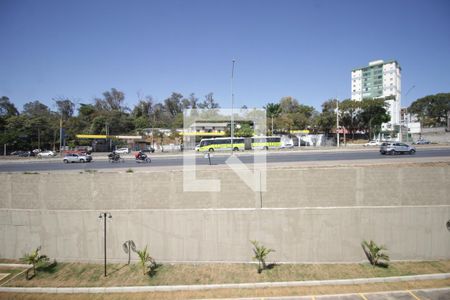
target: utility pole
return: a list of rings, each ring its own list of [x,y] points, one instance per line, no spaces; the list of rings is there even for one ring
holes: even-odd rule
[[[340,146],[340,143],[339,138],[340,140],[339,133],[339,101],[336,97],[336,126],[337,142],[337,148],[341,147]]]
[[[234,70],[235,61],[233,58],[232,63],[231,82],[231,154],[233,154],[234,147],[233,143],[234,135],[234,110],[233,112],[234,106],[234,93],[233,88]]]
[[[63,141],[63,134],[62,119],[62,114],[61,112],[60,121],[60,141],[59,146],[60,156],[62,156],[63,151],[62,147]]]
[[[408,128],[409,121],[408,119],[407,106],[405,111],[406,127],[406,132],[407,130],[406,138],[406,142],[408,142],[409,136],[408,138],[409,134],[409,126]],[[410,89],[409,89],[405,95],[405,103],[407,102],[407,98],[408,94],[412,91],[411,90],[415,88],[415,85],[412,85]],[[402,124],[400,124],[400,129],[402,126]]]
[[[7,153],[7,149],[6,136],[6,127],[5,125],[4,132],[5,141],[4,144],[4,149],[3,154],[5,157]]]

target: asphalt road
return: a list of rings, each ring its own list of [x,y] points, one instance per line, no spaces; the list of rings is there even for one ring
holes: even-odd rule
[[[296,151],[285,153],[280,153],[274,152],[268,153],[266,158],[268,164],[279,163],[317,162],[336,161],[358,161],[371,160],[378,162],[393,162],[400,159],[413,162],[421,158],[427,158],[450,157],[450,148],[424,148],[419,150],[413,155],[406,154],[402,155],[380,155],[377,149],[370,150],[334,151],[312,151],[306,152]],[[61,159],[14,161],[16,162],[0,162],[0,172],[31,172],[48,171],[81,170],[97,170],[115,168],[119,168],[128,169],[160,167],[179,167],[183,165],[183,157],[179,155],[172,156],[154,155],[150,164],[142,163],[136,163],[132,157],[126,158],[123,163],[109,163],[108,160],[95,158],[91,163],[81,163],[63,164]],[[222,154],[216,153],[211,159],[212,165],[224,165],[226,160],[229,156],[223,153]],[[253,164],[254,155],[251,153],[238,153],[237,155],[242,162],[246,164]],[[198,154],[196,158],[197,165],[209,165],[208,159],[204,158],[204,154]]]

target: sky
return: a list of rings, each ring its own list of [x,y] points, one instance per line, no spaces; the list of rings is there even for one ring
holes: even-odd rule
[[[54,99],[64,97],[79,103],[90,103],[104,92],[115,88],[125,93],[125,102],[130,108],[136,104],[139,97],[150,96],[161,103],[175,91],[187,97],[193,92],[201,101],[210,91],[223,108],[231,108],[231,79],[232,59],[236,60],[233,81],[235,106],[262,107],[285,96],[292,96],[302,104],[314,106],[319,111],[323,102],[331,98],[347,99],[351,96],[351,69],[364,66],[374,60],[397,60],[402,68],[402,107],[426,95],[450,91],[450,1],[426,0],[350,1],[314,0],[202,1],[198,0],[138,1],[66,1],[0,0],[0,96],[7,96],[21,110],[25,103],[38,100],[55,109]]]

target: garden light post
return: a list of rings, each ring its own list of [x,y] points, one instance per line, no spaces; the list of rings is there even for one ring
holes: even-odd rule
[[[101,212],[98,218],[101,219],[103,219],[104,223],[104,275],[106,278],[107,274],[107,261],[106,242],[106,220],[107,218],[111,219],[112,217],[112,215],[108,212]]]

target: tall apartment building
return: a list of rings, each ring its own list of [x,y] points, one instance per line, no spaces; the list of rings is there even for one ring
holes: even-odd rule
[[[386,101],[389,105],[388,111],[391,117],[390,124],[395,125],[400,124],[401,94],[401,69],[399,63],[394,60],[384,62],[383,60],[371,61],[367,67],[357,68],[352,70],[351,97],[352,100],[360,101],[366,98],[379,98],[383,97],[394,96],[392,100]]]

